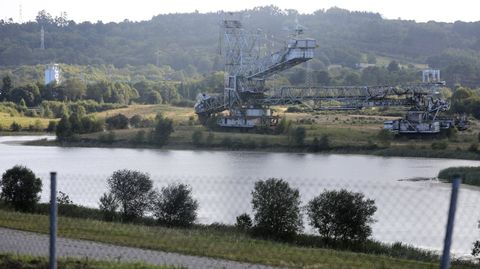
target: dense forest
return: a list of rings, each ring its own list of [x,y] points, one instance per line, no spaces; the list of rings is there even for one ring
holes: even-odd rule
[[[179,96],[194,99],[197,92],[221,90],[222,80],[223,58],[219,53],[219,23],[225,13],[195,13],[158,15],[147,21],[133,22],[126,20],[120,23],[85,22],[79,23],[69,20],[67,16],[53,18],[47,11],[40,11],[35,20],[21,24],[0,20],[0,76],[12,76],[14,87],[29,82],[42,80],[43,65],[52,62],[63,63],[64,78],[78,79],[88,84],[104,81],[133,84],[144,83],[140,93],[146,89],[174,86]],[[319,45],[315,57],[307,67],[312,71],[310,75],[306,74],[306,65],[295,68],[277,79],[279,83],[296,84],[304,82],[309,75],[315,82],[323,85],[398,83],[420,80],[419,70],[427,65],[442,70],[442,78],[452,87],[458,84],[472,88],[480,86],[480,22],[470,23],[461,22],[449,23],[432,22],[420,23],[413,21],[383,19],[379,13],[353,12],[337,8],[316,11],[312,14],[300,14],[294,10],[282,10],[273,6],[252,8],[241,13],[242,22],[248,29],[261,29],[269,39],[286,40],[298,20],[305,28],[306,35],[316,39]],[[45,49],[40,48],[40,33],[42,26],[45,32]],[[172,98],[164,93],[169,91],[163,90],[163,100]],[[357,68],[362,63],[371,65],[365,68]],[[153,96],[154,102],[158,102],[158,96]],[[57,99],[73,99],[65,96]],[[152,85],[161,81],[161,85]]]

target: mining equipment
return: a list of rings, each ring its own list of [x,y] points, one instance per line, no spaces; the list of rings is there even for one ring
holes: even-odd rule
[[[265,47],[260,44],[261,31],[247,31],[243,26],[240,20],[224,19],[221,24],[223,30],[222,49],[225,59],[225,87],[222,94],[199,94],[194,108],[201,121],[206,122],[210,119],[214,119],[217,126],[228,128],[239,128],[246,129],[275,127],[278,122],[278,117],[272,114],[271,106],[282,105],[293,105],[302,104],[308,106],[313,110],[355,110],[371,107],[404,107],[408,109],[404,118],[384,122],[384,128],[396,134],[437,134],[443,129],[457,128],[463,130],[468,128],[468,122],[464,117],[452,118],[446,118],[440,117],[440,113],[448,110],[450,106],[449,102],[441,98],[438,90],[446,84],[439,80],[439,74],[435,73],[435,80],[416,84],[373,86],[337,86],[331,87],[317,86],[295,87],[288,86],[277,89],[268,89],[265,84],[266,79],[273,75],[305,62],[313,58],[317,45],[315,39],[303,37],[303,29],[299,24],[295,29],[295,34],[291,36],[280,50],[273,52],[265,52]],[[226,116],[224,111],[228,112]]]

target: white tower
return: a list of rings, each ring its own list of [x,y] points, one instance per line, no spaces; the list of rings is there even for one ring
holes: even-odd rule
[[[59,83],[60,81],[60,68],[58,64],[50,64],[46,66],[45,73],[45,85],[52,83]]]
[[[441,82],[440,77],[440,70],[432,69],[424,69],[426,70],[422,70],[422,80],[424,83],[431,82]]]

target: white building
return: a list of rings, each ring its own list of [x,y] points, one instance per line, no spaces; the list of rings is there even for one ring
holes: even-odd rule
[[[50,64],[46,66],[45,73],[45,85],[52,83],[59,83],[60,81],[60,68],[58,64]]]

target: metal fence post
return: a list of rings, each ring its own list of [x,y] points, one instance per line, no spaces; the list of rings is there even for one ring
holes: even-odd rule
[[[451,247],[453,230],[454,226],[454,221],[457,204],[459,185],[460,187],[461,179],[458,177],[453,180],[452,184],[452,188],[448,218],[445,237],[443,253],[441,263],[441,269],[450,269],[450,251]]]
[[[56,249],[57,227],[57,181],[56,183],[57,176],[56,172],[51,172],[50,175],[51,182],[50,193],[50,235],[49,258],[49,269],[57,269],[56,254]]]

